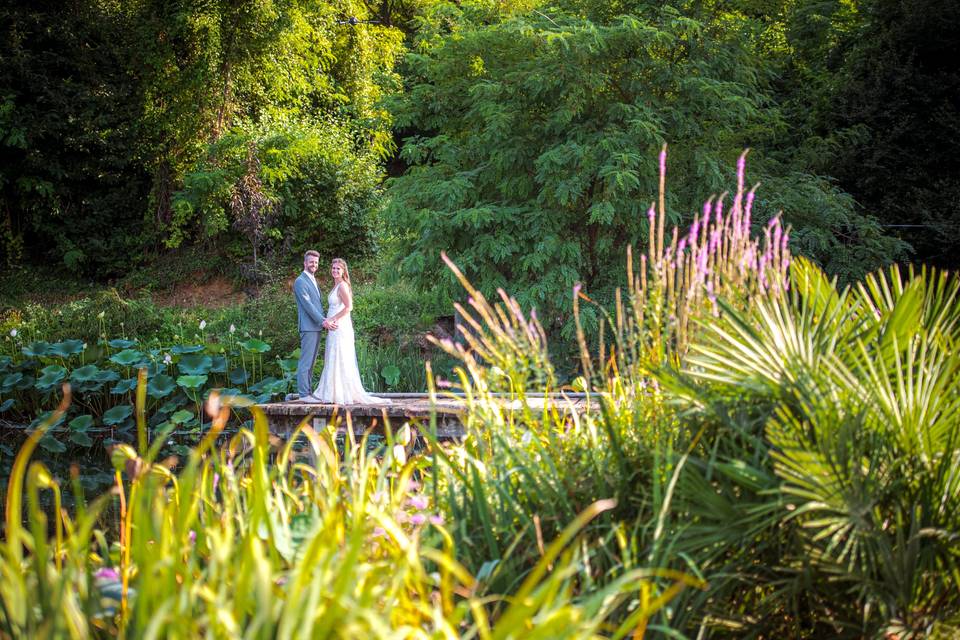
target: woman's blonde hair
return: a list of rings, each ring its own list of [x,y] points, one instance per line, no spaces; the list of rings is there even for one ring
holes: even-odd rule
[[[352,284],[350,280],[348,266],[345,260],[341,258],[334,258],[331,263],[331,265],[340,265],[343,272],[342,277],[348,284],[352,286]]]

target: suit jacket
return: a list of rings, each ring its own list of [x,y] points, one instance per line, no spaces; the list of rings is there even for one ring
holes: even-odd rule
[[[299,331],[323,331],[322,323],[325,319],[321,296],[318,289],[304,271],[294,282],[293,288],[298,310],[298,317]]]

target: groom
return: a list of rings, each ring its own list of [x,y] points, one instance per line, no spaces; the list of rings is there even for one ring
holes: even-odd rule
[[[311,249],[304,254],[304,270],[294,282],[293,289],[298,311],[298,320],[301,342],[301,353],[297,368],[297,383],[299,398],[304,399],[312,395],[313,370],[319,349],[321,331],[331,328],[331,323],[325,318],[320,291],[315,277],[319,264],[319,253]]]

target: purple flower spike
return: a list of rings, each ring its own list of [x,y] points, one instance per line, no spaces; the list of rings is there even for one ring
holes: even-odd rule
[[[749,232],[751,217],[752,206],[754,201],[755,193],[752,189],[747,195],[746,203],[745,207],[743,227],[745,234]]]
[[[678,257],[682,256],[683,253],[686,247],[686,239],[681,239],[678,244],[677,253]]]
[[[109,581],[120,581],[120,574],[114,569],[110,567],[104,567],[94,572],[94,577],[96,580]]]
[[[659,155],[659,169],[661,177],[665,176],[666,172],[666,146],[665,144]]]
[[[218,485],[220,480],[220,476],[216,471],[213,475],[212,489],[213,493],[217,493]]]
[[[195,544],[196,540],[196,533],[194,530],[190,530],[188,534],[188,540],[191,544]]]
[[[421,525],[426,522],[427,518],[425,515],[419,513],[413,515],[410,519],[411,524],[417,526]]]
[[[656,216],[656,212],[653,204],[651,204],[651,205],[647,212],[648,219],[651,224],[652,224]]]
[[[408,498],[408,504],[415,509],[419,510],[423,510],[427,508],[428,504],[428,500],[424,496],[416,495]]]
[[[582,288],[582,283],[578,282],[576,284],[575,282],[573,289],[573,294],[575,298],[580,292]]]

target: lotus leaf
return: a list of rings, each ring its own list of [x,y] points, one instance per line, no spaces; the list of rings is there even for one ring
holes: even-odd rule
[[[4,412],[8,410],[13,406],[15,402],[13,398],[9,398],[0,403],[0,413]]]
[[[24,379],[24,375],[20,372],[14,372],[8,374],[2,378],[2,382],[0,382],[0,393],[6,393],[14,389]]]
[[[84,414],[71,420],[68,426],[71,431],[75,431],[82,432],[87,430],[93,424],[94,420],[92,416]]]
[[[54,412],[52,411],[46,411],[37,416],[29,425],[28,429],[32,430],[40,426],[52,416]],[[61,424],[64,419],[64,415],[62,413],[51,425],[51,427],[55,427]]]
[[[68,370],[61,365],[53,364],[47,366],[40,370],[40,373],[44,375],[51,374],[58,374],[62,376],[65,376]]]
[[[137,344],[137,340],[118,339],[114,339],[107,342],[111,349],[129,349]]]
[[[207,375],[182,375],[177,378],[177,383],[178,385],[187,389],[195,389],[200,388],[207,380]]]
[[[194,414],[190,411],[186,410],[179,410],[170,416],[169,420],[175,424],[183,424],[190,421],[194,418]]]
[[[165,372],[167,368],[165,364],[161,362],[150,362],[146,367],[148,379]]]
[[[245,350],[252,353],[264,353],[270,350],[271,346],[267,343],[258,339],[250,339],[239,344]]]
[[[296,371],[298,364],[298,359],[294,358],[290,358],[288,359],[278,359],[279,367],[280,365],[281,370],[287,373],[291,373]]]
[[[248,407],[255,404],[255,400],[251,396],[244,394],[238,389],[231,389],[221,389],[221,400],[223,403],[233,407]]]
[[[38,341],[22,347],[22,353],[27,356],[34,357],[42,357],[50,355],[50,351],[51,345],[45,341]]]
[[[129,378],[119,382],[111,389],[111,393],[116,395],[125,394],[137,388],[137,378]]]
[[[44,368],[41,377],[36,381],[35,386],[38,390],[45,392],[53,388],[65,379],[66,375],[66,369],[54,365]]]
[[[288,384],[288,380],[275,380],[272,382],[261,385],[264,393],[273,395],[287,392]]]
[[[233,369],[228,373],[228,377],[229,381],[233,384],[243,384],[247,381],[249,377],[246,371],[242,369]]]
[[[87,447],[92,446],[93,442],[87,433],[83,431],[72,431],[69,437],[70,441],[80,446]]]
[[[179,400],[170,400],[165,403],[157,410],[161,413],[167,414],[172,412],[178,409],[182,404]]]
[[[194,354],[184,355],[179,361],[177,365],[181,373],[188,375],[202,376],[210,372],[213,362],[211,357],[207,355]]]
[[[164,374],[157,374],[148,379],[147,393],[150,397],[157,398],[162,398],[168,396],[175,390],[176,386],[173,379],[169,376]]]
[[[84,351],[86,347],[85,343],[81,340],[74,339],[70,339],[51,345],[49,354],[65,358],[78,354]]]
[[[102,417],[104,425],[117,425],[122,423],[128,419],[133,413],[133,408],[129,405],[118,405],[104,412]]]
[[[264,378],[259,382],[249,387],[250,391],[255,393],[259,393],[265,391],[270,387],[275,384],[279,380],[277,378],[270,376]],[[285,385],[285,381],[280,381],[284,382]]]
[[[144,354],[140,351],[132,349],[126,349],[114,355],[109,358],[110,361],[122,366],[129,367],[141,362],[144,358]]]
[[[212,364],[210,372],[215,373],[224,373],[227,371],[227,367],[228,363],[226,358],[222,356],[213,356],[212,359]]]
[[[99,383],[104,384],[116,382],[120,380],[120,375],[116,371],[110,370],[101,370],[96,377],[96,381]]]
[[[170,350],[172,354],[177,355],[196,353],[204,350],[204,345],[175,345]]]
[[[4,372],[9,369],[12,364],[12,358],[9,356],[0,356],[0,373]]]
[[[383,367],[381,374],[388,386],[393,387],[399,383],[401,371],[395,364],[390,364]]]
[[[48,433],[43,436],[38,442],[38,445],[47,451],[54,453],[62,453],[66,451],[66,446]]]
[[[70,378],[72,382],[76,383],[95,382],[95,381],[99,382],[98,375],[102,372],[96,365],[90,364],[75,369],[71,374]]]
[[[205,348],[206,352],[212,354],[216,354],[225,353],[226,349],[225,345],[218,343],[206,343]]]

